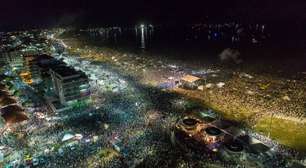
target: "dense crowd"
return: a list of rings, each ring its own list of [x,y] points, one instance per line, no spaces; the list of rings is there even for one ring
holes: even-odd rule
[[[211,70],[201,73],[189,69],[185,72],[179,66],[163,63],[162,61],[150,60],[125,54],[121,55],[117,53],[111,60],[122,66],[125,71],[97,62],[93,64],[84,62],[84,60],[72,58],[68,55],[63,55],[65,61],[71,66],[75,66],[98,79],[91,81],[92,98],[94,102],[89,110],[77,109],[70,112],[57,114],[49,112],[45,104],[37,105],[30,115],[30,119],[24,124],[18,126],[19,135],[12,131],[0,138],[0,147],[5,146],[7,155],[5,163],[28,164],[26,160],[41,158],[39,162],[39,167],[88,167],[92,168],[105,167],[109,168],[130,167],[208,167],[212,166],[227,167],[239,167],[240,163],[225,161],[220,158],[198,155],[191,151],[186,153],[170,141],[170,133],[176,120],[192,107],[187,100],[181,98],[177,95],[162,91],[158,89],[141,84],[136,78],[131,77],[127,70],[145,72],[150,68],[157,70],[170,72],[161,79],[165,80],[176,80],[185,73],[194,73],[206,77],[207,73],[216,74],[216,71]],[[284,156],[295,156],[299,154],[286,148],[257,133],[251,135],[262,141],[273,149],[281,154],[276,156],[275,160],[282,166]],[[133,60],[133,63],[123,60]],[[175,76],[169,79],[169,75]],[[70,137],[66,141],[64,137]],[[95,73],[94,69],[99,69]]]

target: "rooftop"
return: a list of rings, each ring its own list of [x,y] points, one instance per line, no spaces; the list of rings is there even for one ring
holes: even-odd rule
[[[8,92],[4,90],[0,90],[0,98],[8,97],[10,95],[9,92]]]
[[[83,71],[78,71],[71,67],[65,65],[61,65],[59,66],[51,67],[52,70],[60,76],[64,78],[67,77],[73,76],[80,77],[86,77],[85,73],[81,72]]]
[[[200,80],[201,78],[194,76],[190,75],[187,75],[183,77],[182,76],[181,80],[189,82],[194,82]]]
[[[45,60],[49,60],[56,59],[51,56],[46,54],[41,54],[43,55],[37,55],[36,58],[38,62],[41,61]]]
[[[46,70],[44,71],[48,71],[50,69],[55,69],[62,66],[66,66],[67,65],[63,62],[55,59],[56,58],[50,57],[52,58],[48,57],[38,57],[37,59],[38,65],[40,68]]]
[[[7,106],[1,109],[1,116],[5,119],[6,123],[16,123],[24,121],[28,119],[28,118],[21,107],[16,105],[11,105]]]
[[[0,99],[0,106],[4,106],[13,104],[17,103],[15,99],[8,97],[4,97],[6,98]]]
[[[2,90],[6,89],[5,85],[1,84],[0,85],[0,90]]]

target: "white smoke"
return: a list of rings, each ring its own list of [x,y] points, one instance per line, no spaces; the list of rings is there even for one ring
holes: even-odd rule
[[[242,59],[240,57],[240,52],[238,50],[229,48],[224,49],[219,55],[219,58],[221,62],[236,62],[234,63],[238,64],[242,63]]]

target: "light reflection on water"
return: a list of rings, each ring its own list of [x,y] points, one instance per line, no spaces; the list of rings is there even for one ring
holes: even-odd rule
[[[270,37],[269,33],[267,33],[265,25],[256,24],[254,25],[243,25],[235,23],[225,24],[196,24],[185,26],[179,27],[175,27],[155,26],[151,24],[142,24],[131,27],[109,27],[93,28],[82,30],[88,35],[93,38],[119,45],[123,41],[125,41],[136,46],[141,49],[146,49],[150,47],[153,42],[156,43],[167,41],[170,39],[173,43],[184,42],[194,42],[198,43],[207,42],[222,42],[236,44],[242,43],[247,44],[256,45],[260,44]]]
[[[148,42],[149,44],[152,39],[154,35],[154,26],[150,24],[151,25],[146,25],[142,24],[139,26],[135,26],[135,30],[136,38],[137,41],[140,41],[139,46],[139,48],[143,49],[147,49],[146,48]]]
[[[141,28],[141,44],[140,48],[145,49],[145,35],[144,31],[145,31],[144,25],[141,25],[140,30]],[[146,35],[147,35],[147,34],[146,33]]]
[[[89,37],[94,39],[98,39],[103,42],[108,42],[113,44],[117,44],[123,40],[123,39],[127,39],[133,42],[139,47],[137,48],[146,49],[148,45],[153,38],[154,34],[154,26],[150,24],[151,25],[140,24],[142,25],[136,25],[134,29],[128,28],[115,27],[101,28],[90,29],[84,30],[80,30],[86,33],[86,35],[89,35]]]

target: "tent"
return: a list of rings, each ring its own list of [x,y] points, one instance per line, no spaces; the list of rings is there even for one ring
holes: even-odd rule
[[[73,136],[75,135],[73,135],[69,133],[68,133],[64,135],[62,139],[62,142],[70,140],[75,137]]]
[[[28,119],[27,115],[26,115],[21,107],[17,105],[9,105],[1,109],[1,116],[5,119],[6,123],[18,123],[24,121]]]
[[[15,99],[8,97],[4,97],[6,98],[0,99],[0,107],[13,104],[17,103]]]

